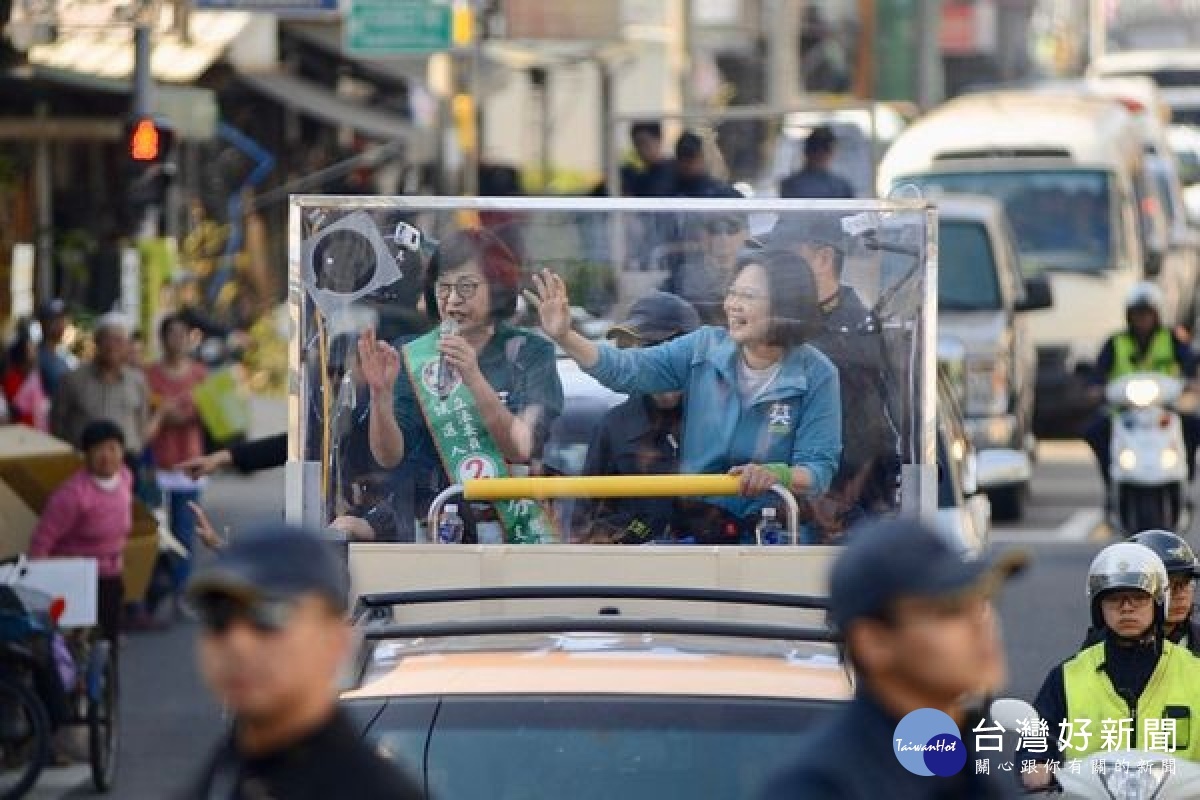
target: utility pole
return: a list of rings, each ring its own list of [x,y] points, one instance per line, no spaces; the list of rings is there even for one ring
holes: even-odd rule
[[[763,0],[763,10],[762,21],[766,27],[768,47],[768,74],[767,103],[775,109],[787,109],[794,106],[798,92],[804,90],[799,58],[799,29],[802,0]]]

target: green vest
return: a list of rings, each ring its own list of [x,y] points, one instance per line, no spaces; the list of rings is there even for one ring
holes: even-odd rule
[[[1063,665],[1067,720],[1073,726],[1070,732],[1049,730],[1050,737],[1059,737],[1069,745],[1062,750],[1064,759],[1082,758],[1106,749],[1102,732],[1105,721],[1113,720],[1112,729],[1117,729],[1119,720],[1132,720],[1132,735],[1126,740],[1135,748],[1145,750],[1155,744],[1147,735],[1147,730],[1155,731],[1156,720],[1175,718],[1175,757],[1200,762],[1200,735],[1191,737],[1191,720],[1200,715],[1200,662],[1187,650],[1166,642],[1163,653],[1133,712],[1117,693],[1102,666],[1105,660],[1105,646],[1103,642],[1084,649]],[[1081,736],[1079,720],[1089,720],[1087,737]],[[1124,749],[1126,737],[1118,736],[1115,741]],[[1156,749],[1161,752],[1165,747],[1160,743]],[[1107,750],[1119,749],[1109,744]]]
[[[1116,380],[1134,372],[1152,372],[1177,377],[1181,374],[1181,367],[1176,358],[1173,338],[1170,332],[1163,327],[1155,332],[1145,353],[1138,357],[1136,340],[1129,332],[1123,332],[1114,337],[1114,359],[1108,380]]]

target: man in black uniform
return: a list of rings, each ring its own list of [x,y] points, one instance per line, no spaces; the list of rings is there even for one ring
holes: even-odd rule
[[[856,195],[853,188],[847,180],[832,171],[831,165],[835,150],[836,142],[832,129],[827,126],[817,126],[806,139],[804,146],[805,162],[802,168],[783,179],[780,185],[780,196],[786,198],[852,198]]]
[[[651,395],[634,395],[607,412],[597,427],[589,447],[583,475],[625,475],[678,473],[683,397],[680,392]],[[639,544],[662,538],[671,524],[675,505],[670,499],[658,498],[582,501],[575,508],[571,527],[582,541]],[[609,331],[608,337],[622,347],[651,347],[700,328],[701,320],[695,308],[677,295],[655,291],[638,299],[631,307],[626,320]]]
[[[972,560],[964,558],[943,535],[909,518],[878,521],[855,533],[834,565],[831,580],[829,619],[836,632],[843,636],[845,657],[856,673],[856,697],[831,721],[810,733],[798,746],[799,762],[770,785],[762,800],[872,800],[946,799],[1001,800],[1020,796],[1013,776],[978,774],[971,731],[983,716],[969,708],[966,698],[987,695],[1000,689],[1006,674],[997,613],[990,598],[999,585],[1022,568],[1027,560],[1021,552]],[[962,771],[945,778],[909,772],[897,757],[892,742],[902,718],[919,709],[937,709],[952,717],[967,753]]]
[[[892,419],[886,391],[885,360],[882,335],[856,290],[841,282],[849,241],[842,224],[841,212],[812,211],[788,216],[769,234],[768,247],[790,250],[804,258],[813,270],[823,321],[822,332],[809,342],[828,357],[838,369],[843,407],[843,452],[829,493],[813,502],[813,512],[826,540],[836,537],[867,513],[886,511],[894,506],[899,460],[897,454],[898,435]]]
[[[346,616],[350,579],[328,543],[306,530],[279,526],[240,534],[219,551],[212,564],[194,574],[187,594],[203,625],[199,646],[201,672],[217,699],[233,716],[233,727],[185,798],[200,800],[418,800],[424,794],[395,767],[370,748],[338,705],[335,685],[341,666],[351,652],[353,637]]]

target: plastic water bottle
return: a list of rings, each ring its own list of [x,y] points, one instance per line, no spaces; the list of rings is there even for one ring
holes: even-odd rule
[[[757,539],[762,545],[782,545],[789,544],[789,538],[776,517],[776,509],[768,507],[763,509],[760,521],[756,529]]]
[[[459,515],[457,505],[450,504],[445,506],[444,511],[440,519],[437,534],[437,540],[439,544],[462,544],[465,528],[464,520]]]

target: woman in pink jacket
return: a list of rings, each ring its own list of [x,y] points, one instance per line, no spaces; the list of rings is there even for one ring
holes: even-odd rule
[[[115,648],[118,638],[123,602],[123,552],[132,528],[133,494],[133,476],[124,463],[125,442],[121,429],[109,420],[97,420],[87,425],[81,435],[85,465],[56,490],[48,500],[33,535],[29,555],[35,558],[60,557],[91,557],[98,561],[98,623],[101,633]]]

